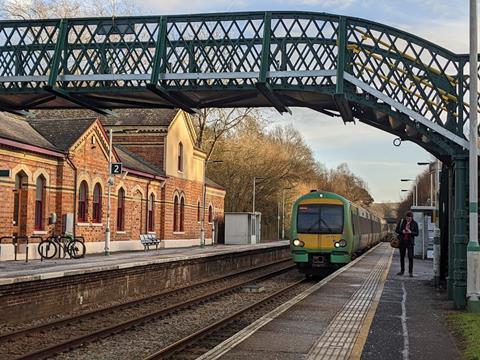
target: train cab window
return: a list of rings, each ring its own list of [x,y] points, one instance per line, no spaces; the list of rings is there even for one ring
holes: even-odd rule
[[[297,220],[297,233],[318,234],[337,234],[343,232],[343,206],[339,205],[313,204],[306,205],[300,205],[298,209]]]

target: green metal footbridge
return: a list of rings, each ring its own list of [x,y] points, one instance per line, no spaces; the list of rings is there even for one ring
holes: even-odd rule
[[[466,256],[468,224],[468,102],[469,90],[468,55],[459,55],[411,34],[375,22],[323,13],[295,12],[251,12],[237,13],[136,17],[9,21],[0,21],[0,111],[22,114],[37,109],[87,108],[102,114],[111,114],[116,108],[180,108],[191,113],[206,107],[273,107],[282,113],[290,111],[290,107],[307,107],[347,122],[360,121],[415,143],[427,150],[443,162],[440,203],[442,277],[448,279],[449,294],[459,309],[466,305]]]

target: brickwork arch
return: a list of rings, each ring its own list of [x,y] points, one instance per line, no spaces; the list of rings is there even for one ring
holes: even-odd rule
[[[26,177],[27,177],[27,182],[29,185],[32,180],[33,182],[33,176],[31,171],[27,166],[23,164],[19,164],[12,169],[11,174],[11,180],[15,182],[15,181],[17,174],[23,171],[24,172]]]
[[[50,176],[48,172],[44,169],[42,168],[38,168],[33,174],[32,179],[33,183],[36,183],[38,177],[42,175],[45,180],[45,185],[46,187],[50,186]]]
[[[76,188],[77,186],[77,190],[82,182],[83,181],[85,181],[87,185],[89,192],[92,188],[93,190],[93,186],[91,178],[88,172],[84,172],[82,171],[77,177],[77,181]]]
[[[146,197],[145,198],[145,193],[144,191],[139,185],[135,185],[132,189],[131,192],[133,197],[138,191],[141,195],[142,202]]]

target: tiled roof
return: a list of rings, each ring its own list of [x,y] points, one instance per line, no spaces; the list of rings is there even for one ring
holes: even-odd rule
[[[90,110],[78,109],[73,110],[44,110],[35,112],[35,119],[50,119],[97,118],[106,126],[169,126],[178,111],[175,109],[119,109],[114,112],[119,116],[103,116]]]
[[[58,149],[66,153],[69,149],[91,125],[95,122],[96,118],[76,118],[74,119],[50,119],[28,120],[29,123],[33,128]]]
[[[208,178],[207,179],[206,177],[205,182],[207,186],[224,190],[226,189],[221,185]]]
[[[46,139],[33,128],[31,126],[28,122],[22,119],[17,119],[0,113],[0,137],[11,140],[30,145],[32,145],[51,150],[58,150],[55,146]]]
[[[163,177],[165,177],[165,174],[163,170],[150,163],[138,155],[130,152],[120,145],[114,145],[115,150],[119,157],[123,165],[123,166],[127,167],[131,169]]]

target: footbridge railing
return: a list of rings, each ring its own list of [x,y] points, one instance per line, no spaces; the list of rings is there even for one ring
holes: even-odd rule
[[[0,21],[0,110],[18,112],[36,109],[85,107],[106,114],[118,107],[178,107],[190,112],[206,107],[271,106],[284,113],[292,106],[309,107],[334,116],[341,116],[346,122],[358,119],[421,145],[438,156],[444,153],[451,154],[467,146],[468,94],[468,57],[458,55],[423,39],[391,27],[360,19],[321,13],[293,12],[256,12],[212,14],[137,17],[10,21]]]

